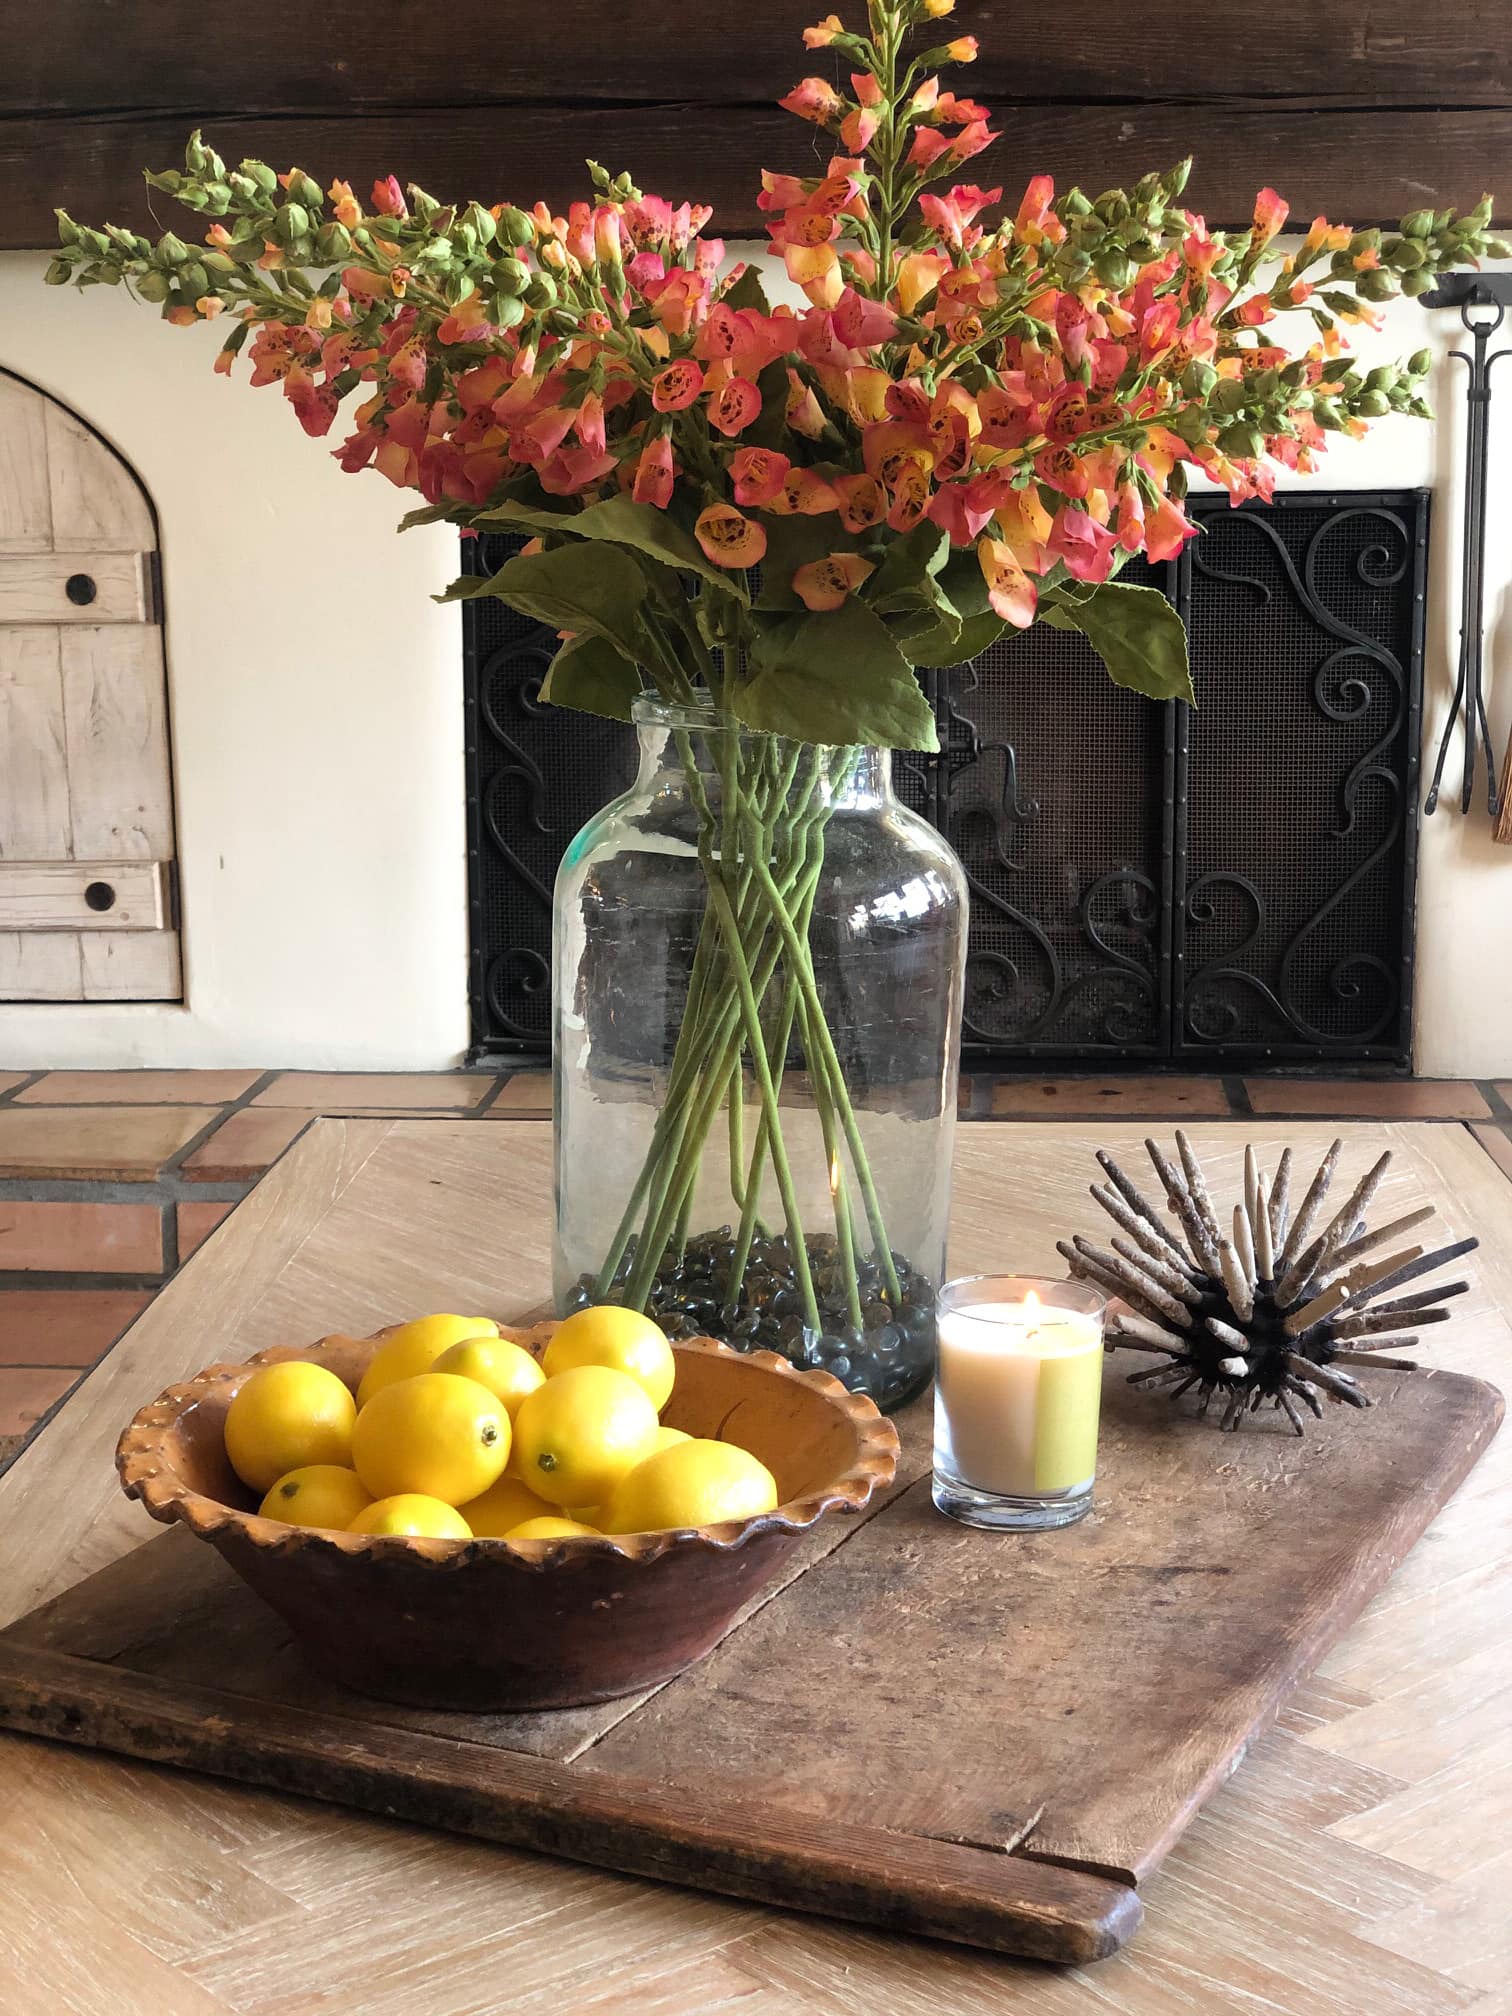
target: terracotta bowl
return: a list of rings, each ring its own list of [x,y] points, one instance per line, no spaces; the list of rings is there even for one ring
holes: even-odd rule
[[[665,1681],[714,1648],[743,1606],[777,1578],[809,1527],[830,1511],[856,1511],[894,1478],[898,1435],[870,1402],[821,1372],[799,1372],[773,1353],[740,1354],[707,1338],[677,1343],[677,1386],[662,1418],[689,1433],[738,1442],[772,1469],[782,1498],[777,1511],[757,1518],[671,1533],[547,1541],[413,1539],[305,1530],[258,1517],[256,1497],[235,1477],[223,1450],[223,1425],[231,1400],[256,1367],[278,1359],[305,1359],[328,1366],[354,1390],[384,1333],[372,1338],[328,1337],[305,1349],[274,1348],[241,1365],[214,1365],[140,1411],[120,1439],[116,1461],[124,1490],[163,1523],[181,1521],[209,1544],[289,1625],[312,1664],[329,1677],[366,1695],[429,1708],[530,1711],[608,1700]],[[556,1326],[549,1323],[503,1333],[539,1352]]]

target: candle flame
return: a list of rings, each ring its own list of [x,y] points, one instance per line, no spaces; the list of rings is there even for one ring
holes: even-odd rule
[[[1024,1303],[1025,1310],[1031,1324],[1037,1321],[1041,1312],[1041,1304],[1036,1292],[1032,1289],[1027,1291]]]
[[[832,1198],[838,1197],[841,1173],[838,1149],[832,1153],[829,1170],[829,1182]]]

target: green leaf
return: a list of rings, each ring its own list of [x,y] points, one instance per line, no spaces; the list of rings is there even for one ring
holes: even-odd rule
[[[943,529],[926,520],[904,535],[889,541],[873,575],[865,585],[866,600],[875,608],[885,611],[908,606],[909,602],[930,598],[922,585],[940,572],[949,553],[949,540]]]
[[[762,516],[768,547],[761,563],[762,583],[756,606],[762,609],[802,609],[805,605],[791,587],[792,577],[799,567],[837,552],[857,552],[861,537],[846,531],[832,514],[810,515]]]
[[[648,503],[639,503],[627,494],[618,494],[575,513],[570,529],[584,538],[602,540],[631,547],[679,571],[692,573],[743,604],[750,600],[741,573],[720,568],[706,557],[694,536],[667,513]]]
[[[743,274],[718,298],[735,312],[752,309],[763,315],[770,315],[771,309],[756,268],[748,263]]]
[[[748,678],[731,693],[731,709],[752,728],[808,742],[832,745],[859,743],[931,750],[938,748],[934,716],[906,659],[875,612],[853,595],[836,611],[780,615],[760,625],[748,660]]]
[[[633,702],[645,690],[637,667],[603,637],[584,634],[574,638],[562,646],[551,663],[541,689],[541,698],[552,704],[623,721],[631,720]]]
[[[402,532],[419,526],[452,520],[454,513],[463,508],[456,505],[439,503],[415,509],[407,513],[401,518],[397,529]],[[248,324],[240,324],[241,329],[248,328]]]
[[[1053,617],[1042,601],[1043,616],[1057,627],[1075,627],[1087,637],[1116,684],[1160,701],[1176,699],[1195,707],[1184,626],[1173,605],[1155,588],[1106,581],[1075,602],[1058,595]]]
[[[455,584],[442,601],[491,596],[551,627],[602,638],[633,662],[640,657],[641,639],[638,612],[646,594],[646,578],[634,557],[606,542],[577,542],[554,550],[513,556],[490,580],[471,578]]]
[[[768,365],[759,373],[756,382],[762,401],[762,408],[756,419],[740,436],[741,444],[781,451],[787,446],[786,410],[789,388],[786,363],[780,359]]]
[[[477,514],[475,522],[505,531],[516,530],[540,533],[562,532],[576,533],[577,521],[582,514],[576,511],[560,511],[528,504],[518,500],[508,500],[486,512]]]

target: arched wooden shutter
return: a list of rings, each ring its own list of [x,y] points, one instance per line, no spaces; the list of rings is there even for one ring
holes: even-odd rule
[[[67,409],[32,385],[0,369],[0,1001],[175,1000],[181,998],[180,952],[174,896],[174,830],[163,642],[156,590],[156,530],[146,494],[127,464]]]

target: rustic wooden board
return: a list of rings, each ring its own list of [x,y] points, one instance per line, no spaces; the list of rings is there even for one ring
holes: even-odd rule
[[[283,1627],[203,1545],[177,1530],[104,1568],[0,1635],[0,1721],[11,1727],[420,1820],[452,1830],[776,1904],[1074,1964],[1114,1952],[1138,1925],[1137,1890],[1280,1705],[1390,1574],[1496,1432],[1501,1396],[1482,1382],[1450,1374],[1397,1375],[1368,1421],[1333,1408],[1300,1444],[1278,1416],[1232,1439],[1126,1387],[1124,1359],[1109,1361],[1098,1511],[1075,1529],[1036,1537],[987,1535],[944,1522],[929,1503],[929,1405],[908,1410],[900,1488],[860,1521],[833,1520],[816,1532],[783,1590],[759,1600],[708,1661],[646,1696],[562,1714],[475,1717],[403,1710],[349,1696],[309,1674]]]

